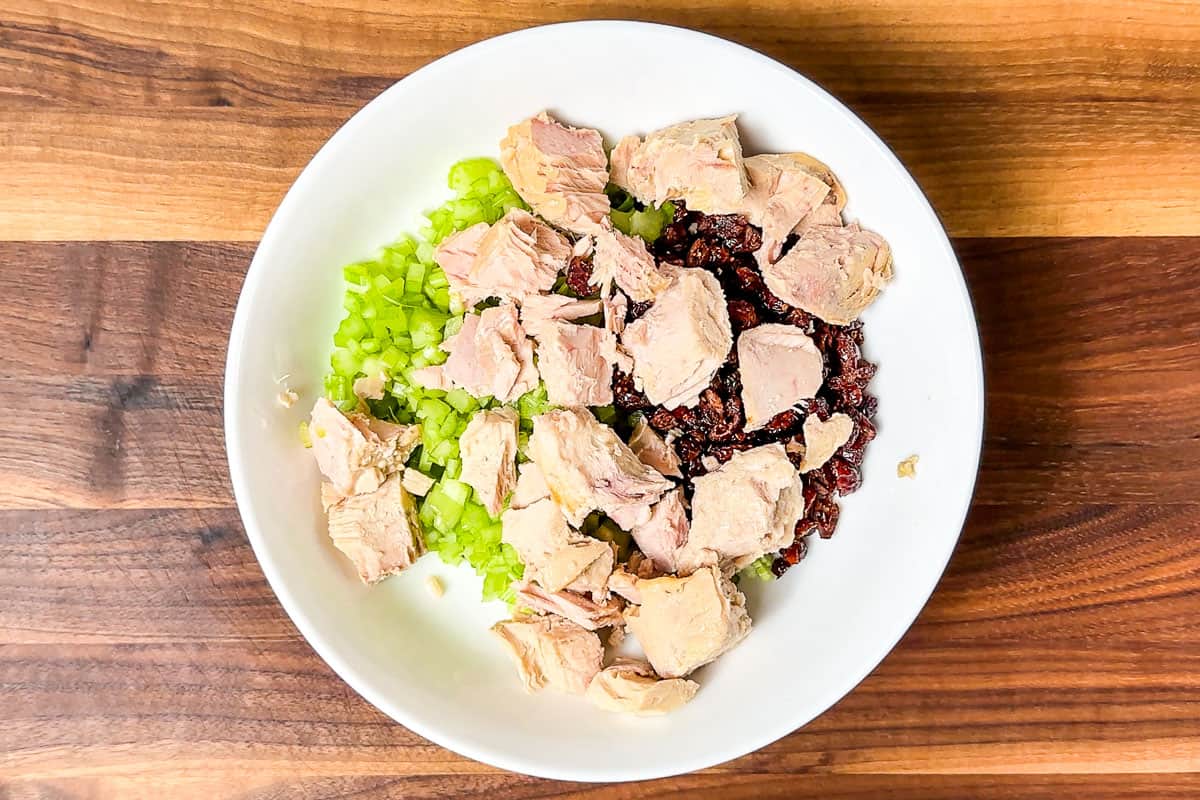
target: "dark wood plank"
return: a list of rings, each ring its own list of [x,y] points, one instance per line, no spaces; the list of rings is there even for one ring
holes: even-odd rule
[[[16,301],[0,311],[0,335],[17,345],[0,352],[0,507],[229,506],[220,404],[225,338],[251,246],[171,243],[0,243],[0,260],[26,268],[3,272],[0,288]],[[1196,502],[1191,486],[1200,485],[1200,307],[1193,299],[1200,290],[1200,238],[961,240],[957,243],[974,297],[984,343],[988,398],[987,439],[976,501],[987,504],[1070,502]],[[1138,283],[1123,280],[1131,270],[1140,276]]]

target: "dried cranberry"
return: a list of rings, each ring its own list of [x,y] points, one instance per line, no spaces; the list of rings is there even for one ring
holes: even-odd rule
[[[763,427],[764,431],[777,437],[781,434],[794,428],[799,425],[801,418],[800,414],[796,411],[788,409],[771,418]]]
[[[807,542],[805,538],[801,537],[795,541],[788,547],[781,552],[781,555],[789,564],[794,565],[798,563],[804,558],[807,553]]]
[[[877,414],[878,408],[878,401],[876,397],[864,392],[863,396],[863,400],[860,406],[860,410],[863,415],[868,418],[872,418]],[[874,438],[874,430],[872,427],[872,438]]]
[[[859,361],[859,347],[849,335],[841,335],[836,338],[836,351],[842,370],[846,370],[853,367]]]
[[[760,274],[755,270],[749,266],[739,265],[734,270],[734,276],[740,289],[756,298],[761,298],[763,292],[767,292],[766,286]]]
[[[725,420],[725,405],[717,391],[712,388],[707,388],[701,395],[698,405],[701,419],[707,426],[716,426]]]
[[[676,427],[677,423],[673,414],[664,408],[658,407],[651,415],[648,421],[651,427],[661,432],[666,432]]]
[[[690,462],[699,460],[703,448],[700,442],[689,436],[684,436],[674,441],[676,452],[682,461]]]
[[[802,310],[793,308],[783,315],[783,321],[794,326],[807,330],[813,323],[813,316]]]
[[[699,421],[699,416],[696,410],[692,408],[684,406],[679,406],[671,412],[678,424],[685,428],[692,428],[696,427]]]
[[[774,558],[771,567],[772,573],[778,578],[782,577],[790,567],[791,565],[786,559],[781,556]]]
[[[599,288],[591,284],[593,269],[592,259],[576,256],[571,259],[568,265],[566,277],[567,286],[579,297],[587,297],[598,293]]]
[[[623,410],[630,411],[645,409],[652,405],[643,393],[637,390],[632,376],[618,370],[614,372],[613,382],[614,404]]]
[[[861,475],[858,469],[842,458],[835,457],[829,461],[826,467],[839,494],[848,495],[856,491],[861,485]]]
[[[735,299],[728,302],[727,307],[734,332],[740,332],[754,327],[760,324],[760,319],[758,313],[753,304],[745,300]]]
[[[865,455],[865,445],[853,445],[848,444],[839,450],[838,454],[844,461],[857,467],[862,465]]]
[[[692,243],[687,253],[686,263],[688,267],[703,267],[709,262],[712,252],[712,246],[704,239],[696,239]]]
[[[809,414],[815,414],[819,420],[823,422],[828,420],[831,415],[831,410],[828,402],[823,397],[817,397],[809,400],[804,403],[806,410]]]

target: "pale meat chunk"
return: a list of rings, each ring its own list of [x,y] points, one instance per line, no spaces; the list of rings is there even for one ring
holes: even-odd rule
[[[356,379],[353,384],[353,393],[361,399],[370,399],[379,400],[383,398],[384,394],[384,389],[387,382],[387,377],[381,373],[374,375],[361,377]]]
[[[443,342],[442,346],[450,355],[443,367],[443,373],[452,383],[476,397],[492,396],[502,402],[510,402],[536,387],[539,378],[533,359],[533,346],[519,323],[515,306],[507,304],[484,309],[480,315],[466,314],[459,333]]]
[[[526,619],[517,619],[498,622],[492,628],[515,663],[526,691],[535,692],[547,687],[567,693],[582,694],[602,667],[603,648],[597,635],[568,620],[555,616],[539,616]]]
[[[524,578],[528,581],[534,581],[551,593],[569,588],[603,594],[615,562],[611,545],[578,532],[572,529],[553,500],[545,499],[521,509],[508,508],[501,516],[503,542],[513,547],[525,566]]]
[[[482,298],[473,282],[472,273],[481,243],[491,227],[485,222],[480,222],[448,237],[434,251],[434,260],[442,269],[446,276],[450,289],[471,306]]]
[[[604,406],[613,402],[612,384],[613,365],[617,345],[614,335],[602,328],[561,322],[551,322],[539,329],[538,348],[538,367],[546,387],[548,400],[552,405],[567,406]]]
[[[737,350],[743,385],[741,394],[745,413],[745,431],[752,431],[760,428],[781,412],[790,408],[800,400],[814,397],[823,383],[823,356],[810,337],[796,326],[774,323],[766,323],[745,331],[738,336]]]
[[[590,511],[599,509],[615,519],[622,511],[650,505],[673,485],[661,474],[641,463],[629,448],[610,427],[602,424],[587,410],[577,408],[550,411],[535,418],[529,449],[532,460],[541,468],[552,497],[572,524],[579,526]]]
[[[519,472],[515,488],[510,499],[510,509],[522,509],[532,505],[540,500],[549,499],[550,495],[544,476],[536,463],[530,461],[523,464],[519,468]]]
[[[309,426],[312,450],[320,470],[339,494],[346,495],[371,492],[380,486],[388,475],[400,469],[420,440],[420,427],[396,425],[361,414],[343,414],[327,398],[319,398],[312,411]]]
[[[615,290],[611,295],[602,299],[605,328],[611,332],[619,335],[625,328],[628,309],[628,299],[624,294]]]
[[[642,661],[619,659],[616,663],[604,669],[594,677],[588,688],[586,696],[597,707],[609,711],[642,715],[654,715],[668,713],[691,701],[700,686],[693,681],[677,678],[662,679],[658,677],[648,663]]]
[[[520,313],[520,322],[530,336],[539,336],[542,330],[554,322],[577,320],[601,313],[603,305],[599,299],[585,300],[575,299],[557,294],[527,296],[522,302]]]
[[[460,439],[460,452],[462,464],[461,480],[471,486],[478,500],[494,518],[500,514],[505,499],[514,488],[516,481],[516,456],[519,417],[514,409],[505,407],[493,410],[480,410],[468,423]]]
[[[745,598],[717,567],[706,567],[685,578],[669,576],[638,581],[637,586],[642,603],[626,609],[624,615],[628,628],[642,646],[647,658],[657,674],[667,678],[683,677],[720,656],[741,641],[750,632],[751,622],[745,608]]]
[[[637,589],[637,584],[640,579],[639,575],[629,572],[624,565],[617,567],[609,577],[608,586],[609,592],[633,603],[641,603],[641,596]]]
[[[334,544],[354,565],[362,581],[370,585],[413,564],[425,549],[414,499],[402,486],[402,476],[394,474],[372,493],[348,495],[328,508],[329,534]]]
[[[610,597],[603,602],[598,602],[577,592],[569,591],[548,592],[536,583],[527,582],[514,585],[517,602],[536,612],[561,616],[590,631],[623,623],[621,601]]]
[[[804,453],[798,470],[802,473],[806,473],[822,467],[839,449],[847,443],[854,430],[853,420],[847,415],[839,412],[832,415],[828,420],[823,422],[814,414],[810,414],[805,420],[802,430],[804,442]]]
[[[653,508],[649,519],[645,524],[632,528],[631,535],[643,555],[650,560],[656,570],[663,572],[677,572],[679,555],[689,539],[689,522],[683,502],[682,489],[676,488],[667,493]]]
[[[748,187],[735,115],[714,119],[703,119],[673,125],[651,133],[643,140],[633,137],[624,138],[612,152],[611,176],[614,183],[625,188],[644,203],[659,206],[670,200],[683,200],[689,210],[712,214],[739,213]]]
[[[641,415],[636,420],[629,441],[630,448],[642,463],[653,468],[664,475],[679,478],[683,477],[680,467],[681,462],[673,446],[649,425],[645,416]]]
[[[783,301],[806,311],[831,324],[843,325],[855,321],[892,278],[892,256],[887,242],[879,235],[852,224],[845,227],[818,226],[807,229],[787,253],[775,263],[763,266],[762,273],[768,288]]]
[[[755,254],[761,263],[772,263],[777,260],[784,242],[799,222],[807,217],[823,203],[831,188],[811,172],[807,164],[790,154],[773,154],[749,157],[744,160],[749,182],[749,190],[744,201],[743,212],[751,222],[762,229],[762,245]]]
[[[435,482],[434,479],[415,469],[410,468],[406,468],[403,473],[402,478],[402,484],[406,491],[415,496],[425,496],[433,486]]]
[[[606,291],[613,282],[631,299],[638,302],[652,301],[670,286],[674,270],[661,268],[647,248],[645,241],[639,237],[630,236],[608,226],[596,234],[593,262],[594,267],[591,282]]]
[[[797,223],[792,231],[799,236],[810,227],[822,225],[843,226],[842,213],[848,201],[848,196],[843,186],[831,169],[822,162],[805,153],[792,153],[787,156],[797,165],[821,181],[829,187],[829,192],[825,196],[822,203]]]
[[[517,300],[549,290],[571,256],[571,244],[563,235],[523,210],[512,209],[475,242],[479,225],[460,233],[444,242],[435,253],[435,258],[445,271],[451,287],[468,306],[490,297]],[[464,273],[463,268],[472,246],[476,253]]]
[[[649,311],[625,329],[620,341],[634,360],[633,377],[652,404],[660,404],[669,409],[695,404],[728,354],[733,344],[732,329],[723,291],[715,276],[703,269],[684,269],[679,272],[671,286],[659,296]]]
[[[678,571],[685,574],[702,566],[732,563],[736,569],[767,553],[791,544],[796,524],[804,512],[803,483],[781,444],[775,443],[736,453],[719,470],[693,479],[692,521],[686,544],[677,556]]]
[[[609,214],[610,204],[604,190],[608,180],[607,160],[599,131],[562,125],[544,112],[511,127],[500,144],[500,159],[503,169],[517,192],[535,212],[551,223],[576,233],[594,232]]]
[[[435,365],[414,369],[409,374],[412,380],[419,386],[424,388],[447,391],[454,388],[454,384],[446,375],[443,365]]]

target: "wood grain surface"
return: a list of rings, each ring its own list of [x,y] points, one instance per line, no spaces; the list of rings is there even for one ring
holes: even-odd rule
[[[0,10],[0,721],[0,798],[684,798],[1190,798],[1200,796],[1200,229],[1200,7],[1190,2],[988,2],[841,0],[689,3],[645,9],[612,2],[198,2],[8,0]],[[330,133],[369,98],[421,65],[480,38],[545,22],[592,17],[638,17],[689,25],[748,44],[800,69],[858,111],[911,167],[953,235],[976,304],[985,351],[988,397],[986,441],[976,500],[949,570],[915,626],[873,675],[822,717],[763,751],[691,776],[619,786],[556,783],[506,773],[453,755],[386,719],[338,680],[296,632],[266,584],[233,507],[221,432],[221,388],[227,327],[255,241],[289,183]]]

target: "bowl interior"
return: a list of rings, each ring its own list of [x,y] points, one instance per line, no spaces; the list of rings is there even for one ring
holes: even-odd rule
[[[939,578],[961,528],[977,467],[982,420],[981,368],[974,320],[959,268],[935,214],[898,161],[855,116],[808,81],[759,54],[704,34],[653,25],[607,22],[549,26],[490,40],[436,62],[394,86],[361,111],[324,147],[292,188],[264,236],[247,278],[231,336],[226,389],[227,443],[237,500],[262,567],[290,615],[321,656],[364,697],[411,729],[465,755],[520,772],[578,780],[617,780],[655,777],[706,767],[756,749],[803,724],[836,702],[876,665],[910,625]],[[896,279],[866,315],[866,355],[881,365],[872,390],[880,397],[879,438],[869,447],[862,489],[846,501],[836,537],[813,542],[808,558],[776,584],[745,582],[755,626],[746,642],[697,675],[702,690],[691,704],[666,718],[636,719],[600,712],[576,697],[523,694],[511,664],[485,630],[505,607],[480,604],[478,579],[427,557],[414,570],[371,589],[363,587],[326,539],[314,463],[298,443],[297,426],[318,394],[342,297],[340,267],[421,224],[420,211],[443,200],[449,164],[466,156],[494,156],[507,125],[545,108],[567,122],[600,128],[608,140],[687,119],[737,112],[747,154],[804,150],[831,165],[851,197],[847,215],[886,236],[895,251]],[[277,407],[275,378],[285,375],[303,399],[293,410]],[[920,455],[917,480],[899,480],[895,464],[913,453]],[[442,575],[449,592],[435,601],[422,586],[425,573]]]

